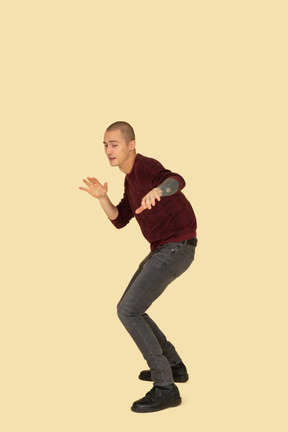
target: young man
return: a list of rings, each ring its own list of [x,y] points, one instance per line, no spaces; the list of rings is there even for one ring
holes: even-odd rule
[[[126,174],[123,199],[117,206],[113,205],[107,195],[108,187],[107,181],[103,186],[95,177],[88,177],[82,181],[88,186],[79,188],[99,200],[104,211],[116,228],[123,228],[134,216],[139,224],[143,234],[150,244],[151,252],[140,264],[138,269],[132,278],[117,307],[119,318],[137,345],[147,362],[150,369],[141,372],[138,378],[148,381],[154,381],[154,386],[143,398],[134,402],[131,408],[133,412],[152,412],[179,405],[181,398],[175,382],[184,382],[188,380],[188,374],[186,368],[174,347],[148,315],[146,311],[172,281],[186,271],[193,261],[197,243],[196,232],[196,218],[189,202],[181,191],[186,183],[181,176],[166,169],[157,160],[136,154],[134,129],[126,122],[116,122],[108,127],[104,136],[104,146],[110,165],[118,168]],[[169,311],[170,315],[173,319],[173,312]]]

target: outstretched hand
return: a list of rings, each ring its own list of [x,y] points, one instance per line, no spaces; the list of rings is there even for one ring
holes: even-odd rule
[[[99,199],[99,198],[103,198],[107,193],[108,189],[108,183],[106,182],[105,181],[104,186],[94,177],[87,177],[87,180],[83,178],[83,182],[87,185],[87,188],[83,187],[79,187],[79,189],[80,189],[87,192],[92,196]]]
[[[141,206],[140,207],[136,209],[135,213],[138,214],[142,213],[145,209],[147,209],[151,210],[152,206],[155,206],[156,202],[156,200],[158,201],[162,200],[161,199],[162,192],[160,188],[154,188],[146,195],[144,197],[141,202]]]

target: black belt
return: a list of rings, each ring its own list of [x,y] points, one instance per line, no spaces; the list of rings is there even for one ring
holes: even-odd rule
[[[198,240],[195,236],[194,238],[187,240],[186,244],[188,244],[192,245],[196,247],[198,242]]]

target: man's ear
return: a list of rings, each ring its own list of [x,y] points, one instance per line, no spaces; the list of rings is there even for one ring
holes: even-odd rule
[[[129,143],[129,148],[130,150],[134,150],[136,145],[136,141],[135,140],[131,140]]]

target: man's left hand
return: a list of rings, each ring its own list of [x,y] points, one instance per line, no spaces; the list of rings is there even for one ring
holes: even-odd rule
[[[162,190],[159,188],[154,188],[146,195],[144,197],[141,202],[141,206],[137,209],[136,209],[135,213],[138,214],[142,213],[143,210],[147,209],[151,210],[152,206],[155,206],[156,202],[155,200],[159,201],[161,200]]]

